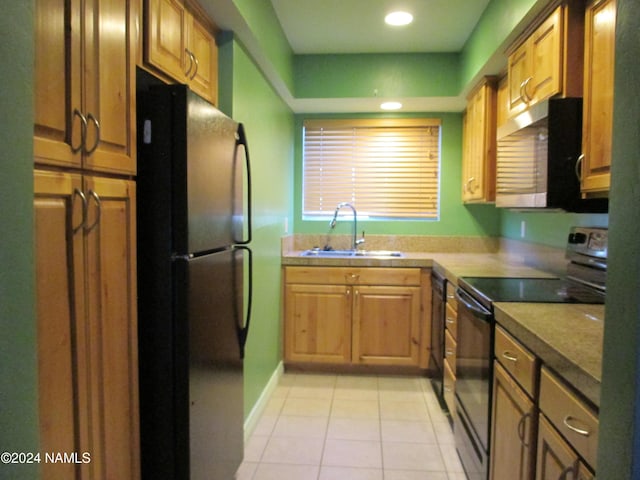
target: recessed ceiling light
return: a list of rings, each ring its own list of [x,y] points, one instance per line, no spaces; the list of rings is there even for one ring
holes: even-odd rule
[[[384,110],[397,110],[401,108],[402,108],[402,104],[400,102],[390,101],[389,102],[385,102],[380,105],[380,108]]]
[[[396,11],[388,14],[385,18],[385,22],[390,25],[397,26],[402,26],[410,24],[413,20],[413,15],[407,12],[401,11]]]

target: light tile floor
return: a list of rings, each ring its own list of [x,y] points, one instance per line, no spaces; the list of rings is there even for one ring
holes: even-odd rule
[[[448,421],[439,406],[428,379],[413,377],[369,376],[285,373],[281,379],[245,448],[244,461],[236,475],[237,480],[466,480],[455,449],[454,440]]]

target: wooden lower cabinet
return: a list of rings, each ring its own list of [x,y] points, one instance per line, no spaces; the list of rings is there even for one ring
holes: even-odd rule
[[[414,366],[418,364],[420,345],[420,330],[419,326],[420,310],[420,287],[374,286],[360,286],[354,288],[353,321],[353,348],[352,363],[390,365],[401,365]]]
[[[40,435],[42,452],[76,452],[89,454],[90,462],[78,464],[45,463],[41,465],[43,479],[136,479],[140,478],[139,459],[136,299],[135,184],[130,181],[61,172],[34,171],[34,197],[36,259]]]
[[[535,461],[537,424],[536,408],[533,402],[519,385],[514,381],[503,367],[496,361],[494,365],[494,380],[493,389],[491,453],[490,480],[510,479],[517,480],[533,480]]]
[[[420,361],[421,327],[422,312],[421,305],[420,269],[316,267],[286,267],[285,272],[285,289],[284,354],[286,362],[341,364],[356,364],[410,366],[418,366]],[[393,285],[375,285],[376,281],[386,281]]]
[[[285,324],[285,358],[289,361],[335,363],[349,363],[351,358],[351,288],[343,285],[295,285],[286,285],[285,294],[285,309],[286,313]]]
[[[564,439],[557,433],[553,427],[541,413],[539,419],[538,448],[536,474],[536,480],[572,480],[576,478],[575,474],[579,465],[579,458]]]

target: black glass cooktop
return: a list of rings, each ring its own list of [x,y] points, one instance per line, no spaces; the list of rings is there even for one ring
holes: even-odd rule
[[[516,278],[494,277],[461,277],[459,285],[485,303],[490,302],[523,302],[556,303],[578,303],[603,304],[605,297],[603,293],[569,280],[558,278]]]

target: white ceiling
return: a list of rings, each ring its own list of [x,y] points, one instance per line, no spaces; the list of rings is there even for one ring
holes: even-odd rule
[[[490,0],[270,0],[293,51],[297,54],[430,52],[460,52]],[[413,23],[404,27],[391,27],[384,23],[385,14],[395,10],[404,10],[414,15]]]

